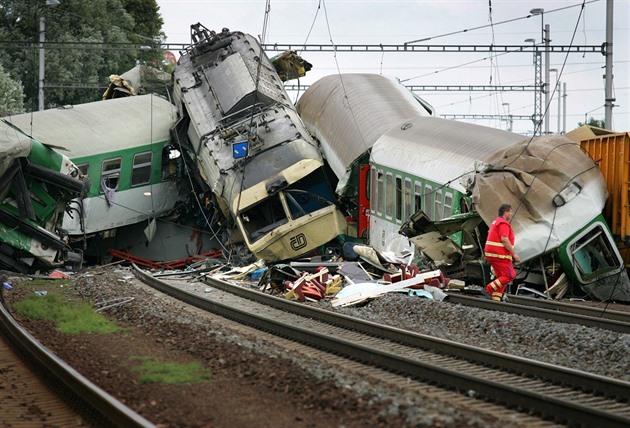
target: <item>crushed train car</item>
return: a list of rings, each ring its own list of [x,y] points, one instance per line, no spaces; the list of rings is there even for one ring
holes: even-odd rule
[[[155,95],[140,95],[115,98],[101,101],[12,116],[10,120],[21,127],[32,126],[32,133],[37,139],[64,147],[64,153],[73,160],[81,172],[92,184],[89,193],[70,202],[63,217],[62,227],[71,245],[97,261],[108,261],[108,249],[115,249],[154,260],[169,260],[201,253],[217,246],[216,241],[209,232],[203,233],[203,221],[196,221],[194,213],[202,214],[203,207],[190,208],[195,203],[190,180],[184,177],[184,167],[180,150],[171,141],[170,130],[177,121],[177,113],[170,101]]]
[[[82,262],[82,254],[71,249],[67,242],[67,234],[62,227],[63,214],[71,200],[75,198],[82,199],[90,189],[89,182],[70,159],[53,148],[38,141],[26,132],[29,128],[25,126],[21,128],[11,122],[11,117],[0,119],[0,265],[17,272],[25,273],[67,265],[76,268],[80,267]]]
[[[630,301],[630,287],[625,267],[602,215],[606,192],[603,180],[593,162],[579,150],[579,146],[562,137],[530,138],[509,132],[430,116],[432,109],[396,82],[379,75],[350,74],[339,76],[328,76],[310,86],[296,106],[308,130],[319,140],[326,158],[339,179],[337,193],[343,198],[359,224],[358,237],[369,237],[369,243],[377,249],[401,254],[418,248],[451,273],[473,278],[481,284],[489,279],[489,269],[479,262],[487,228],[501,203],[511,203],[515,212],[512,224],[516,230],[518,252],[522,255],[521,272],[515,283],[547,296],[550,289],[568,284],[566,277],[596,299]],[[414,247],[407,238],[416,239]],[[459,222],[466,225],[462,232]]]
[[[255,38],[249,35],[224,29],[217,33],[197,24],[191,27],[192,44],[183,52],[173,73],[174,101],[180,113],[180,120],[174,129],[174,134],[187,148],[186,153],[198,169],[207,189],[212,195],[216,206],[226,220],[226,226],[234,231],[230,242],[244,242],[255,256],[269,261],[289,259],[306,253],[332,241],[345,229],[345,219],[335,205],[333,192],[329,189],[322,159],[318,146],[305,129],[290,100],[274,67]]]

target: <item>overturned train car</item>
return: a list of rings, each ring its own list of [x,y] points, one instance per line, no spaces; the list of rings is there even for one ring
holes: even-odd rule
[[[578,145],[558,136],[531,138],[491,128],[432,117],[430,107],[395,81],[379,75],[350,74],[339,76],[327,76],[309,87],[298,103],[297,108],[308,129],[319,139],[326,157],[339,179],[337,193],[355,207],[355,216],[360,225],[364,215],[367,219],[369,242],[375,248],[400,254],[417,248],[454,276],[462,275],[480,284],[488,280],[489,269],[479,262],[488,224],[492,222],[501,203],[510,203],[515,213],[512,222],[517,238],[516,246],[522,260],[520,274],[511,290],[561,296],[572,283],[574,294],[587,293],[600,300],[630,300],[630,291],[625,267],[602,215],[606,194],[604,182],[594,163],[582,153]]]
[[[191,27],[192,44],[184,51],[174,72],[174,100],[182,118],[174,129],[175,135],[189,146],[187,150],[228,224],[236,232],[232,236],[233,241],[243,240],[255,256],[270,261],[288,259],[307,253],[335,239],[345,227],[345,219],[333,203],[334,196],[328,185],[319,148],[305,129],[290,100],[274,67],[254,37],[225,29],[218,34],[197,23]]]

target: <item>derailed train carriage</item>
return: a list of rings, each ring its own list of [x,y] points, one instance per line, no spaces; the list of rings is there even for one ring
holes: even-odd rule
[[[184,177],[180,150],[171,143],[170,130],[177,121],[177,111],[169,101],[157,95],[139,95],[50,109],[38,112],[10,116],[7,120],[22,128],[29,128],[35,138],[60,147],[92,185],[86,194],[69,202],[60,226],[71,246],[84,252],[86,257],[101,261],[109,260],[108,251],[114,249],[156,261],[182,258],[209,250],[217,243],[185,214],[190,211],[192,188]]]
[[[34,139],[27,131],[27,127],[20,129],[7,118],[0,120],[0,266],[19,272],[26,272],[69,265],[79,268],[82,262],[82,254],[71,249],[67,242],[67,234],[62,227],[63,215],[72,199],[85,197],[90,187],[89,182],[70,159],[53,148]]]
[[[483,263],[481,251],[487,231],[500,203],[510,203],[515,213],[512,222],[517,238],[517,248],[522,260],[520,272],[512,290],[560,296],[573,284],[600,300],[630,300],[630,288],[625,266],[602,215],[606,194],[604,181],[595,164],[573,143],[563,137],[554,136],[531,138],[500,130],[432,117],[432,108],[395,81],[379,75],[350,74],[324,77],[312,85],[299,100],[297,108],[307,127],[320,142],[326,157],[339,179],[337,192],[353,212],[359,226],[359,236],[369,236],[369,243],[377,249],[401,254],[418,248],[452,277],[461,276],[481,284],[489,279],[489,267]]]
[[[174,100],[181,118],[174,130],[177,139],[188,147],[186,154],[196,166],[207,189],[212,195],[218,209],[228,221],[227,227],[235,231],[231,237],[232,242],[244,241],[255,256],[270,261],[293,258],[325,245],[339,235],[345,227],[345,219],[333,203],[334,196],[328,185],[319,148],[305,129],[290,100],[275,69],[255,38],[249,35],[224,29],[219,34],[198,24],[191,26],[192,44],[183,52],[173,74]]]

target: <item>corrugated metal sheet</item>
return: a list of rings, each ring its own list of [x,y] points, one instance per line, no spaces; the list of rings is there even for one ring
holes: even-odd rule
[[[371,74],[345,74],[327,76],[314,83],[302,96],[297,105],[297,109],[308,130],[320,140],[324,154],[336,175],[340,178],[344,175],[348,166],[358,157],[373,146],[381,135],[408,119],[430,115],[407,89],[395,80],[381,75]]]
[[[174,125],[176,118],[176,109],[171,103],[160,97],[152,95],[141,95],[107,100],[67,107],[6,117],[5,119],[15,125],[41,143],[64,147],[67,151],[60,151],[71,158],[77,158],[97,153],[117,150],[139,145],[168,140],[170,128]]]
[[[624,240],[630,238],[630,133],[621,133],[598,136],[581,141],[581,146],[598,165],[605,179],[607,190],[610,196],[606,204],[605,215],[609,222],[612,233]]]

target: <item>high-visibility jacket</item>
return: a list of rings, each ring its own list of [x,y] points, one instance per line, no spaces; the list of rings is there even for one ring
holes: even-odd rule
[[[502,217],[497,217],[490,226],[486,243],[484,249],[485,256],[494,258],[512,260],[512,255],[505,247],[501,240],[501,236],[507,236],[513,247],[514,245],[515,239],[513,230],[510,224]]]

